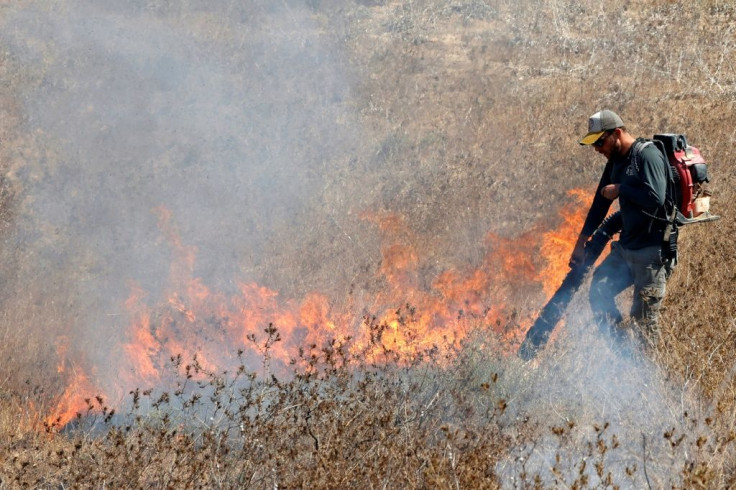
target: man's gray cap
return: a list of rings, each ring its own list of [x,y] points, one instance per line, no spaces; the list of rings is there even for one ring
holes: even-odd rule
[[[583,145],[589,145],[595,143],[605,131],[609,131],[624,126],[622,119],[614,112],[606,109],[594,114],[589,118],[588,127],[588,133],[581,139],[580,144]]]

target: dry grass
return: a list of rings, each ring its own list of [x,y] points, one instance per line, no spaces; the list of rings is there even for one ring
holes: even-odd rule
[[[241,181],[244,190],[271,204],[278,186],[255,187],[290,172],[313,193],[297,188],[303,207],[295,213],[274,211],[266,224],[244,210],[244,225],[268,238],[248,244],[273,253],[239,258],[236,270],[293,298],[318,289],[338,303],[357,303],[386,286],[374,273],[380,269],[380,242],[360,211],[397,212],[404,217],[406,239],[421,245],[424,261],[418,282],[429,282],[440,273],[482,263],[480,244],[488,232],[511,238],[550,219],[572,188],[594,189],[604,162],[576,144],[589,114],[605,106],[620,112],[636,135],[683,131],[710,163],[714,210],[723,220],[682,230],[680,265],[669,282],[661,341],[654,352],[621,352],[587,330],[585,300],[577,300],[557,341],[534,364],[522,364],[500,342],[498,326],[473,323],[475,333],[446,358],[430,352],[398,362],[389,347],[382,363],[371,363],[339,343],[305,348],[295,366],[273,378],[243,362],[226,373],[205,369],[194,359],[172,359],[173,382],[167,387],[138,386],[119,407],[95,398],[73,428],[43,427],[43,419],[68,378],[57,369],[60,360],[94,350],[100,338],[115,337],[83,313],[116,300],[127,285],[115,284],[97,301],[94,278],[121,273],[108,260],[129,244],[110,243],[111,255],[98,255],[48,217],[38,218],[32,188],[62,181],[72,196],[106,181],[104,175],[75,175],[79,182],[65,180],[52,139],[25,117],[29,93],[44,86],[55,46],[8,46],[0,55],[1,101],[0,160],[5,178],[0,189],[2,250],[0,409],[0,487],[268,488],[727,488],[735,486],[736,386],[733,346],[736,339],[733,171],[736,88],[735,46],[736,10],[724,2],[647,1],[610,4],[565,1],[439,0],[348,1],[312,0],[239,6],[226,0],[210,13],[157,1],[138,12],[171,26],[185,25],[191,35],[245,63],[252,61],[242,43],[267,56],[277,53],[259,38],[262,25],[287,46],[299,46],[286,60],[301,70],[325,54],[309,49],[318,39],[341,70],[349,89],[336,85],[310,92],[308,81],[285,68],[269,74],[280,83],[247,111],[290,111],[312,97],[311,125],[295,136],[306,144],[282,151],[264,145],[259,156],[272,165],[289,158],[319,162],[315,167],[278,170]],[[177,178],[175,162],[195,157],[173,145],[145,178]],[[181,172],[206,171],[211,155],[203,149]],[[540,307],[540,294],[516,306],[522,316]],[[256,144],[289,126],[261,129],[247,144]],[[202,266],[203,270],[222,268],[221,253]],[[138,244],[147,258],[159,256],[155,246]],[[340,130],[330,135],[318,131],[336,121]],[[27,49],[40,58],[27,64],[21,55]],[[4,6],[0,16],[5,30],[11,12]],[[78,367],[88,369],[92,361],[80,355]],[[124,154],[124,140],[112,149]]]

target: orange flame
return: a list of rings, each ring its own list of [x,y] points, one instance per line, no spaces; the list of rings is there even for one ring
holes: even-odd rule
[[[583,202],[589,202],[582,190],[569,193],[577,201],[562,209],[560,227],[541,234],[543,223],[519,237],[511,239],[489,233],[484,244],[486,252],[477,268],[444,271],[431,281],[420,281],[421,255],[416,247],[421,241],[412,236],[401,216],[394,214],[364,215],[365,219],[377,225],[382,237],[382,261],[378,272],[387,287],[373,299],[371,308],[378,315],[368,319],[347,309],[339,312],[325,295],[315,292],[298,301],[281,299],[278,292],[254,283],[241,283],[238,294],[231,297],[210,291],[194,273],[196,249],[183,244],[174,224],[171,212],[162,206],[156,209],[160,226],[176,255],[170,270],[171,289],[158,304],[148,305],[146,291],[133,283],[125,305],[132,318],[116,369],[118,386],[95,385],[95,375],[83,373],[78,367],[71,374],[62,362],[59,369],[69,375],[67,388],[49,420],[62,426],[89,405],[86,400],[102,391],[104,395],[119,395],[139,387],[158,386],[163,383],[171,357],[192,358],[195,354],[201,366],[213,371],[229,369],[236,360],[232,351],[241,350],[259,360],[267,347],[271,358],[286,365],[302,346],[320,346],[331,339],[350,339],[353,353],[363,353],[370,362],[378,361],[382,350],[372,342],[370,325],[381,325],[381,344],[402,356],[411,355],[432,347],[442,349],[463,339],[477,321],[498,328],[498,335],[511,346],[520,341],[526,330],[522,324],[511,331],[504,330],[505,319],[530,295],[538,297],[533,305],[526,305],[525,325],[529,325],[541,303],[540,296],[550,297],[568,272],[567,262],[582,221]],[[274,343],[264,331],[269,324],[275,327],[282,341]],[[63,339],[58,348],[60,357],[66,353],[67,347]]]
[[[544,290],[548,298],[551,297],[569,270],[568,261],[579,232],[582,226],[582,212],[589,207],[592,202],[592,196],[583,190],[575,189],[567,193],[583,205],[576,208],[568,207],[563,207],[559,213],[563,219],[563,223],[556,229],[545,233],[541,250],[546,266],[538,273],[537,278],[544,286]]]

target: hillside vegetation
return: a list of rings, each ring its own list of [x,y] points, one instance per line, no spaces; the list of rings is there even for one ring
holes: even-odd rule
[[[736,7],[719,0],[615,2],[548,0],[320,0],[181,2],[24,2],[0,2],[0,167],[3,177],[0,195],[0,305],[0,488],[733,488],[736,484],[736,254],[733,247],[736,138]],[[619,112],[634,136],[682,132],[709,162],[711,209],[721,220],[687,227],[680,232],[680,262],[669,282],[659,344],[650,350],[617,351],[590,329],[584,292],[578,295],[555,339],[536,361],[524,363],[512,351],[547,296],[539,282],[523,282],[523,270],[544,268],[535,237],[562,227],[565,214],[586,206],[570,190],[594,191],[605,161],[579,142],[590,115],[604,107]],[[128,376],[114,361],[130,353],[125,327],[135,290],[147,301],[169,300],[147,317],[151,332],[184,332],[188,311],[181,296],[168,296],[166,277],[191,276],[224,296],[236,294],[241,281],[288,299],[327,297],[330,308],[358,311],[371,344],[356,346],[346,337],[316,345],[303,330],[288,338],[267,324],[234,347],[206,333],[169,360],[171,386],[128,386],[124,403],[88,395],[85,409],[68,425],[48,419],[78,373],[108,381]],[[486,289],[505,296],[498,315],[456,313],[469,335],[406,353],[390,343],[392,328],[418,335],[422,315],[417,298],[436,297],[440,279],[495,266],[500,273]],[[229,360],[227,367],[209,365],[191,352],[213,348]],[[394,273],[410,277],[413,295],[387,272],[390,254],[401,264]],[[275,355],[282,343],[294,348],[292,363]],[[229,321],[226,313],[203,320],[221,327]],[[385,309],[396,311],[394,324],[381,323]]]

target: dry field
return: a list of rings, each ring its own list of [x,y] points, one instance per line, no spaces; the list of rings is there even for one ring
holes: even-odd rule
[[[0,3],[0,306],[0,488],[733,488],[736,484],[736,266],[732,164],[736,159],[736,6],[718,0],[688,1],[447,0],[61,1],[20,0]],[[589,115],[603,107],[619,112],[634,135],[683,132],[710,163],[712,210],[723,219],[682,229],[679,265],[669,281],[660,342],[652,349],[620,349],[592,329],[584,290],[577,295],[550,345],[531,363],[513,354],[530,323],[564,276],[571,245],[604,163],[599,155],[578,145]]]

